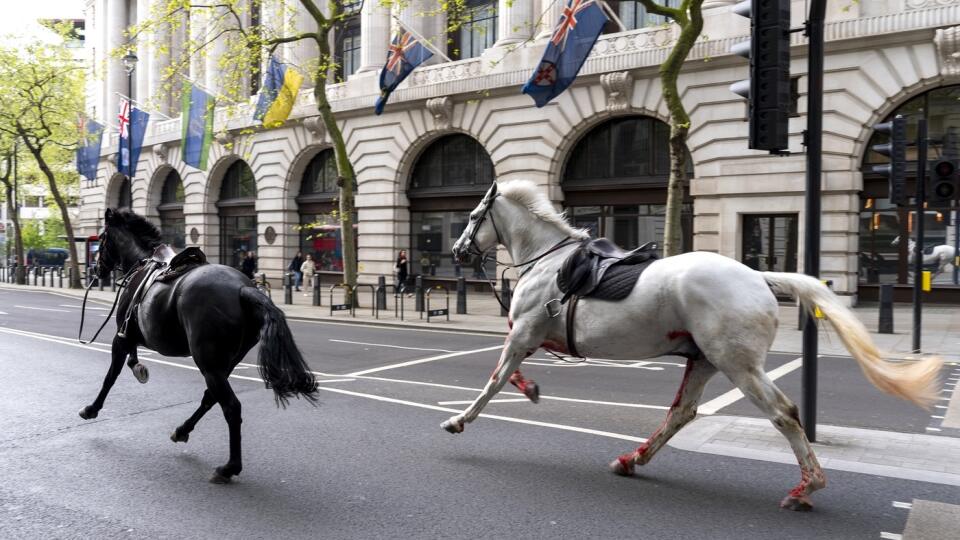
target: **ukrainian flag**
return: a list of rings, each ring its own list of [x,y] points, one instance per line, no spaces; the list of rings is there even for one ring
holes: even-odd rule
[[[271,56],[269,67],[265,75],[254,116],[255,120],[262,121],[263,126],[268,128],[281,126],[289,116],[291,112],[300,87],[303,81],[303,76],[296,71],[277,61],[275,57]]]

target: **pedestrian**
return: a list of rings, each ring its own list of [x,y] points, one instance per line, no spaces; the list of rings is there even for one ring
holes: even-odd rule
[[[300,267],[301,274],[306,281],[304,296],[309,296],[313,286],[314,276],[316,268],[315,263],[310,254],[308,254]]]
[[[396,292],[401,293],[402,292],[408,277],[409,268],[409,264],[405,250],[400,250],[395,264],[396,274]]]
[[[247,276],[249,279],[254,280],[257,267],[257,262],[254,251],[248,251],[245,257],[242,262],[241,266],[241,270],[243,274]]]
[[[298,251],[295,256],[291,261],[288,267],[288,271],[293,272],[295,279],[295,290],[299,293],[303,278],[303,273],[301,270],[304,260],[303,256],[301,251]]]

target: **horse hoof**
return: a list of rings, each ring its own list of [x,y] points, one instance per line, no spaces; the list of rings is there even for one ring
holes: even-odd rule
[[[81,418],[85,420],[95,419],[98,415],[98,411],[94,409],[90,406],[87,406],[82,409],[78,413]]]
[[[144,384],[148,382],[149,378],[149,372],[146,366],[142,364],[136,364],[131,368],[134,376],[139,383]]]
[[[180,442],[187,443],[189,438],[189,433],[180,434],[179,430],[175,430],[171,435],[170,438],[172,442],[176,443]]]
[[[441,423],[441,427],[448,432],[454,434],[458,434],[463,432],[464,426],[462,422],[455,422],[449,419]]]
[[[805,512],[813,511],[813,506],[807,497],[804,496],[800,497],[788,496],[783,499],[780,505],[781,508],[794,511]]]
[[[526,397],[533,403],[538,403],[540,394],[538,385],[532,381],[528,383],[523,392]]]
[[[222,485],[231,483],[231,477],[223,475],[216,471],[212,476],[209,481],[210,483],[215,484]]]
[[[618,458],[609,464],[610,471],[619,476],[625,476],[629,477],[634,475],[634,466],[625,462],[622,458]]]

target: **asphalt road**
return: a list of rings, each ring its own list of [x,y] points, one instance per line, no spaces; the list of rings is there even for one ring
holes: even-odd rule
[[[278,410],[251,366],[240,366],[231,382],[243,404],[244,471],[232,486],[207,484],[212,469],[226,460],[227,427],[216,407],[202,420],[186,445],[169,442],[169,433],[195,409],[204,387],[190,360],[141,354],[151,371],[150,383],[141,385],[125,370],[96,421],[83,421],[75,414],[96,395],[109,360],[107,337],[88,347],[75,343],[79,301],[54,294],[2,290],[0,300],[0,538],[274,538],[278,537],[377,538],[877,538],[883,531],[902,532],[908,514],[891,503],[917,498],[959,504],[960,495],[954,487],[827,470],[829,486],[814,496],[816,511],[807,515],[778,510],[777,502],[799,480],[797,467],[665,449],[633,479],[608,474],[605,464],[654,430],[663,418],[682,375],[682,358],[660,358],[648,363],[608,362],[566,365],[539,353],[525,364],[524,373],[542,385],[543,399],[535,406],[514,392],[504,392],[484,412],[500,418],[481,418],[456,437],[441,430],[438,424],[473,399],[495,365],[500,340],[486,336],[296,321],[290,323],[313,369],[321,373],[321,406],[297,402]],[[821,422],[840,425],[923,432],[929,414],[880,394],[867,383],[849,358],[821,360]],[[801,372],[789,369],[795,356],[771,354],[766,369],[784,372],[776,383],[797,399]],[[732,387],[718,376],[708,385],[705,401],[714,403]],[[742,398],[720,409],[723,414],[758,415]],[[100,305],[88,314],[88,336],[106,313]]]

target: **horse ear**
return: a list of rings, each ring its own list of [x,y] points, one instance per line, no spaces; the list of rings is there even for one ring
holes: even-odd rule
[[[484,197],[484,201],[489,201],[496,197],[498,186],[495,180]]]

